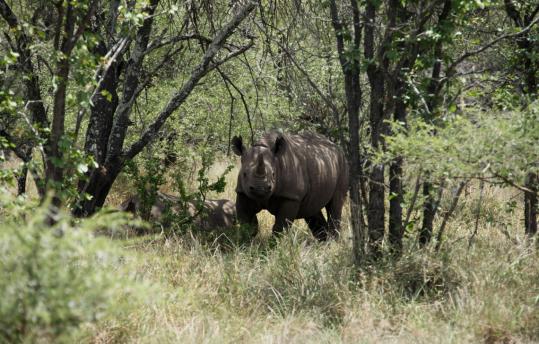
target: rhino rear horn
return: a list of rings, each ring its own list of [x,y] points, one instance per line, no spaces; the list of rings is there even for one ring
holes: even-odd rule
[[[243,144],[242,137],[240,136],[234,136],[232,140],[232,149],[235,154],[239,156],[242,156],[245,151],[245,147]]]
[[[276,155],[279,155],[285,150],[286,144],[285,138],[280,134],[276,139],[274,144],[272,148],[272,152]]]

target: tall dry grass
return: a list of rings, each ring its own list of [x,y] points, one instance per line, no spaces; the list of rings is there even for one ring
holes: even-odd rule
[[[519,209],[507,210],[506,201],[518,195],[513,191],[486,187],[483,197],[477,235],[473,244],[469,245],[470,234],[475,230],[479,193],[475,185],[468,189],[448,226],[441,251],[436,253],[432,248],[420,250],[415,243],[414,233],[408,233],[402,258],[382,260],[362,271],[356,270],[351,261],[350,232],[345,221],[341,239],[319,244],[310,235],[304,221],[298,221],[280,238],[269,238],[269,231],[274,219],[267,213],[258,214],[264,235],[252,241],[233,241],[222,237],[214,241],[203,240],[196,232],[172,237],[155,236],[135,238],[121,242],[127,249],[125,272],[154,285],[153,293],[146,303],[136,303],[126,299],[117,301],[117,307],[126,309],[123,316],[103,320],[96,326],[87,329],[82,337],[85,342],[106,343],[124,342],[137,343],[381,343],[528,343],[539,342],[539,254],[533,245],[524,240]],[[215,196],[233,199],[236,172],[229,174],[226,194]],[[218,174],[228,163],[223,163],[211,172]]]
[[[272,238],[269,232],[274,218],[266,212],[258,214],[262,234],[253,240],[240,240],[233,235],[223,235],[213,240],[196,232],[172,236],[153,235],[116,240],[124,249],[124,258],[118,261],[116,271],[141,281],[148,286],[145,297],[134,297],[127,293],[113,302],[116,311],[81,329],[78,340],[90,343],[391,343],[539,343],[539,255],[535,245],[524,239],[520,209],[514,208],[507,201],[515,200],[519,204],[521,195],[515,190],[485,187],[478,217],[479,185],[471,184],[464,193],[454,215],[449,222],[440,253],[430,247],[422,251],[415,243],[415,232],[408,233],[402,257],[397,260],[383,259],[359,272],[351,262],[350,231],[345,220],[340,240],[320,243],[313,239],[303,221],[298,221],[282,237]],[[130,192],[128,181],[120,179],[107,203],[113,206]],[[208,197],[234,199],[236,169],[228,175],[225,193]],[[216,178],[232,161],[220,161],[209,174]],[[477,234],[471,246],[469,241],[478,219]],[[442,201],[442,212],[449,207],[449,198]],[[162,191],[171,192],[170,185],[165,185]]]

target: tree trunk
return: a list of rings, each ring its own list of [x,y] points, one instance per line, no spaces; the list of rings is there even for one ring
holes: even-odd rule
[[[382,164],[372,164],[371,168],[369,184],[369,201],[367,214],[369,237],[369,245],[374,258],[379,257],[382,242],[384,237],[385,223],[385,191],[384,176],[385,166]],[[384,79],[382,70],[376,70],[369,73],[372,75],[371,80],[370,112],[371,144],[373,150],[380,149],[383,130],[383,110],[384,88]]]
[[[390,195],[388,233],[390,243],[394,253],[399,254],[402,250],[402,242],[404,233],[402,204],[404,203],[404,197],[402,177],[403,175],[403,157],[397,156],[391,163],[389,171],[389,193]],[[404,76],[402,71],[396,71],[398,79],[388,84],[393,87],[392,93],[392,97],[390,93],[391,104],[390,108],[394,108],[393,114],[395,122],[406,123],[407,110],[406,105],[403,99],[405,88]],[[416,49],[413,45],[408,52],[409,56],[404,55],[401,65],[407,68],[414,64],[418,53]]]
[[[431,74],[431,79],[427,88],[427,111],[423,114],[426,121],[432,122],[434,119],[435,110],[438,106],[439,101],[440,83],[443,55],[443,40],[438,40],[434,47],[434,61]],[[423,220],[419,235],[419,242],[421,246],[425,246],[430,242],[433,232],[433,225],[436,214],[437,206],[436,201],[432,192],[432,184],[428,181],[423,182],[423,194],[425,198],[423,206]],[[446,24],[450,19],[450,14],[452,10],[452,4],[450,0],[445,0],[443,9],[438,18],[438,26],[441,27]],[[432,135],[437,134],[433,131]],[[428,171],[425,172],[428,176]]]
[[[538,201],[538,178],[537,174],[533,173],[529,173],[527,176],[525,186],[531,191],[526,191],[524,194],[524,212],[525,232],[529,237],[534,236],[537,232],[537,223]]]
[[[363,225],[363,217],[360,188],[361,177],[360,152],[360,135],[359,111],[361,104],[360,66],[357,61],[345,56],[345,52],[343,32],[343,25],[339,18],[336,2],[333,0],[330,3],[330,8],[331,16],[337,42],[337,48],[342,71],[344,75],[344,81],[348,119],[349,138],[350,138],[348,150],[349,154],[350,197],[351,205],[350,214],[353,238],[353,245],[354,259],[357,265],[363,262],[365,254],[365,235]],[[360,46],[361,36],[360,15],[357,0],[350,0],[353,16],[353,30],[354,34],[352,43],[352,49],[358,51]]]
[[[102,207],[114,182],[124,166],[125,162],[133,158],[138,154],[153,140],[157,138],[159,131],[165,122],[187,98],[202,78],[210,71],[229,59],[237,56],[250,48],[252,44],[239,48],[220,60],[214,59],[228,39],[256,6],[256,2],[247,2],[215,35],[205,52],[200,63],[192,72],[190,77],[184,84],[181,89],[174,93],[163,109],[134,143],[125,150],[123,146],[130,122],[129,117],[133,103],[139,92],[140,75],[143,59],[146,53],[153,20],[154,16],[147,17],[143,25],[138,31],[135,46],[131,51],[130,60],[125,73],[122,98],[117,108],[108,140],[106,158],[101,166],[91,172],[88,181],[79,185],[79,192],[89,194],[90,200],[82,199],[73,211],[76,216],[87,216],[92,214],[98,209]],[[159,0],[151,0],[149,10],[154,11]]]
[[[455,211],[457,205],[461,194],[467,184],[467,181],[463,181],[455,188],[450,206],[450,207],[443,217],[442,223],[438,232],[435,249],[438,252],[441,247],[443,235],[449,219]]]
[[[85,193],[91,196],[90,198],[83,198],[73,210],[73,214],[78,217],[86,217],[92,215],[101,208],[102,208],[113,184],[123,167],[119,163],[115,166],[109,166],[108,168],[102,167],[95,170],[93,172],[89,179],[81,190],[81,193]]]
[[[58,69],[56,74],[58,81],[57,90],[54,97],[53,118],[49,145],[46,164],[46,181],[50,190],[56,188],[55,183],[62,183],[64,168],[58,163],[63,160],[63,153],[61,150],[60,141],[62,140],[64,133],[66,98],[67,86],[70,68],[69,57],[68,55],[59,61]],[[58,207],[60,200],[56,195],[53,199],[53,204]]]
[[[17,177],[17,184],[18,196],[22,195],[26,193],[27,178],[28,172],[28,165],[24,164],[21,171],[20,172]]]
[[[538,84],[536,75],[539,69],[539,61],[534,57],[539,53],[537,45],[534,40],[533,35],[531,37],[529,31],[516,39],[516,46],[522,50],[519,63],[516,67],[523,76],[524,85],[523,86],[523,93],[528,98],[523,100],[527,107],[529,102],[534,101],[538,96]],[[531,191],[524,192],[524,221],[525,233],[529,236],[534,236],[537,232],[537,208],[538,206],[537,193],[539,181],[535,172],[529,172],[526,177],[525,187]],[[539,11],[539,4],[533,14],[525,13],[524,9],[521,14],[512,0],[504,0],[505,9],[508,16],[518,28],[523,29],[532,23]]]
[[[108,70],[104,71],[105,74],[99,76],[102,80],[99,88],[92,98],[92,105],[90,111],[90,116],[86,133],[85,144],[84,149],[87,154],[91,154],[100,166],[104,163],[108,150],[108,141],[112,127],[114,114],[118,105],[118,95],[117,91],[119,62],[113,62]],[[104,56],[107,52],[100,52],[100,56]]]
[[[423,195],[425,198],[423,205],[423,216],[422,225],[419,236],[419,242],[421,246],[426,246],[430,241],[432,237],[434,220],[436,213],[436,202],[433,194],[432,196],[432,184],[426,180],[423,184]]]
[[[87,154],[92,154],[100,167],[90,170],[87,175],[88,180],[79,182],[79,194],[85,193],[91,196],[91,200],[80,200],[73,212],[75,216],[89,216],[102,207],[113,183],[123,166],[122,151],[125,138],[130,122],[130,114],[140,80],[141,70],[153,25],[153,15],[160,0],[151,0],[146,9],[148,14],[142,25],[137,31],[135,45],[131,52],[124,76],[122,99],[120,103],[117,91],[118,83],[118,77],[120,65],[118,61],[114,61],[108,69],[103,72],[100,88],[95,93],[86,136],[85,147]],[[107,49],[103,41],[97,48],[100,55],[105,55]]]
[[[403,162],[402,157],[397,157],[391,164],[389,172],[390,184],[390,191],[389,225],[389,240],[392,246],[393,250],[397,253],[402,250],[402,242],[404,231],[402,220],[402,205],[404,201],[403,197],[402,174],[402,164]]]

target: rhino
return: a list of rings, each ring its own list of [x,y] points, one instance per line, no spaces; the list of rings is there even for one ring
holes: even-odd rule
[[[202,211],[198,211],[192,202],[187,202],[187,213],[193,218],[193,222],[199,229],[210,230],[216,228],[229,228],[234,227],[236,215],[236,209],[233,201],[226,199],[207,199],[204,203]],[[150,212],[150,220],[155,221],[161,221],[167,206],[171,205],[171,212],[179,212],[177,204],[179,203],[179,198],[169,194],[158,192],[155,203],[152,206]],[[140,206],[140,200],[138,196],[130,196],[119,206],[119,210],[130,212],[134,214],[138,213]]]
[[[241,136],[235,136],[232,141],[233,152],[241,158],[241,166],[238,176],[236,190],[236,209],[239,222],[258,226],[256,214],[265,208],[276,218],[272,230],[273,234],[280,233],[296,219],[305,219],[314,237],[324,242],[328,237],[338,235],[342,211],[348,188],[348,165],[344,153],[339,147],[324,136],[310,132],[305,132],[297,135],[269,132],[248,149],[244,146]],[[321,211],[325,207],[328,217],[327,221]]]

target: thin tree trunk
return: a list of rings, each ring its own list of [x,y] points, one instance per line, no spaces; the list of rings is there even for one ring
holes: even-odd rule
[[[431,192],[432,186],[431,182],[425,181],[423,184],[423,195],[425,198],[423,205],[423,217],[422,224],[419,236],[419,242],[421,246],[426,246],[430,241],[432,237],[433,228],[433,224],[436,212],[436,208],[435,199]]]
[[[539,53],[538,48],[529,32],[517,38],[516,43],[517,47],[522,51],[520,65],[517,67],[523,75],[524,85],[523,89],[525,96],[530,98],[524,99],[524,103],[529,104],[527,103],[538,98],[538,84],[536,75],[539,69],[539,61],[534,57]],[[531,237],[537,233],[537,223],[538,199],[537,195],[539,180],[535,172],[527,173],[525,185],[527,189],[532,190],[524,192],[524,220],[525,234]],[[504,0],[505,9],[508,16],[518,28],[523,29],[530,25],[539,11],[539,5],[537,5],[537,9],[533,12],[534,16],[530,13],[520,13],[513,0]]]
[[[100,168],[93,170],[93,171],[81,192],[93,196],[89,198],[84,197],[74,209],[73,214],[78,217],[85,217],[93,214],[103,206],[113,184],[123,167],[124,166],[120,164],[106,168]]]
[[[393,249],[398,253],[402,250],[402,242],[404,231],[402,220],[402,205],[404,201],[403,197],[402,174],[402,157],[397,157],[391,164],[389,172],[390,184],[390,199],[388,232],[390,244],[391,244]]]
[[[451,216],[456,208],[458,201],[463,190],[467,183],[468,182],[461,182],[457,188],[453,197],[452,202],[449,209],[445,214],[441,225],[437,235],[435,250],[438,251],[441,247],[443,235],[444,232],[448,221]]]
[[[404,202],[404,194],[402,178],[403,172],[403,157],[397,156],[391,163],[389,173],[390,182],[389,187],[390,198],[388,232],[389,240],[395,254],[399,254],[402,250],[402,243],[404,232],[403,220],[402,219],[403,214],[402,205]],[[402,80],[397,80],[395,87],[394,98],[396,98],[395,103],[394,120],[397,122],[406,123],[406,106],[402,98],[405,86]],[[411,55],[410,60],[415,61],[416,57]]]
[[[363,225],[363,219],[360,186],[361,169],[360,160],[360,139],[359,132],[360,128],[359,117],[359,112],[362,94],[359,79],[360,67],[356,60],[345,57],[345,51],[343,33],[343,25],[339,18],[336,2],[333,0],[330,3],[330,8],[331,16],[337,42],[337,48],[342,71],[344,75],[345,92],[347,105],[349,135],[350,139],[348,150],[349,154],[349,163],[351,214],[350,213],[352,227],[354,260],[358,266],[363,262],[365,255],[365,237]],[[353,30],[354,34],[352,44],[353,50],[359,50],[361,38],[360,15],[357,0],[350,0],[353,16]]]
[[[480,184],[480,193],[477,207],[476,211],[477,211],[475,223],[473,232],[469,239],[468,245],[468,249],[470,249],[473,244],[473,242],[478,232],[479,226],[479,222],[481,214],[481,208],[483,200],[484,190],[485,183],[483,179],[481,179]]]
[[[25,163],[22,168],[17,177],[17,184],[18,196],[22,195],[26,193],[27,178],[28,172],[28,167]]]
[[[384,68],[387,67],[388,61],[383,52],[377,55],[382,56],[382,61],[375,62],[375,45],[374,41],[376,16],[376,6],[373,2],[368,1],[366,6],[365,19],[365,28],[364,53],[366,60],[370,62],[367,67],[367,74],[371,90],[369,115],[371,144],[373,150],[380,149],[382,142],[384,112],[385,86]],[[381,245],[384,237],[385,223],[385,195],[384,174],[385,168],[383,164],[371,164],[371,168],[369,184],[369,201],[367,213],[369,240],[369,245],[373,258],[379,257],[381,252]],[[390,25],[394,25],[394,20]]]
[[[375,258],[379,256],[382,242],[384,237],[385,225],[385,186],[384,182],[385,166],[382,164],[372,164],[371,171],[369,177],[369,200],[367,214],[370,247],[373,257]],[[371,144],[374,149],[378,149],[378,139],[376,138],[371,140]],[[372,131],[370,135],[379,136],[379,128]]]
[[[57,80],[56,92],[54,93],[53,106],[53,117],[51,127],[50,139],[47,145],[47,156],[45,170],[47,189],[56,191],[52,199],[51,216],[48,220],[49,223],[54,222],[54,214],[61,203],[61,198],[59,194],[59,186],[63,181],[64,173],[64,169],[61,163],[63,160],[63,154],[61,144],[65,131],[66,98],[70,69],[70,57],[73,48],[71,42],[73,38],[75,22],[75,15],[72,3],[68,3],[66,13],[63,20],[65,24],[62,31],[61,27],[62,44],[59,51],[60,55],[55,72],[55,76]]]
[[[146,9],[148,13],[148,15],[139,29],[137,33],[135,45],[132,50],[128,64],[126,68],[124,85],[122,93],[122,99],[118,105],[111,130],[110,136],[108,138],[108,149],[107,156],[105,160],[105,165],[113,165],[121,158],[124,141],[130,122],[130,116],[135,99],[138,86],[139,86],[141,70],[153,25],[153,15],[160,0],[151,0]]]
[[[537,174],[533,173],[529,173],[526,178],[526,188],[530,190],[524,193],[524,210],[525,232],[529,237],[536,235],[537,231],[537,223],[538,201],[538,179]]]
[[[24,31],[24,27],[19,21],[15,14],[4,0],[0,0],[0,14],[8,24],[10,28],[16,31],[21,30],[18,34],[16,48],[18,54],[17,61],[24,75],[22,79],[24,86],[24,99],[26,100],[33,124],[38,124],[41,129],[47,128],[49,124],[47,119],[46,110],[42,100],[38,74],[35,72],[31,57],[32,53],[29,46],[31,41]]]
[[[443,40],[438,40],[434,47],[434,62],[431,74],[431,79],[427,88],[427,103],[428,111],[424,115],[425,119],[430,122],[434,120],[435,111],[438,106],[439,100],[440,85],[443,53]],[[423,206],[423,219],[419,237],[419,242],[421,246],[427,245],[431,239],[433,231],[433,225],[437,207],[436,201],[431,193],[432,185],[429,181],[425,181],[423,185],[423,194],[425,198]],[[438,26],[441,26],[450,20],[450,14],[452,10],[452,0],[445,0],[443,9],[438,19]],[[432,135],[437,134],[433,131]]]
[[[403,230],[406,230],[410,222],[411,216],[417,200],[417,197],[421,188],[421,181],[420,183],[421,175],[421,170],[417,175],[415,184],[414,191],[410,204],[407,210],[406,217],[403,226]]]

